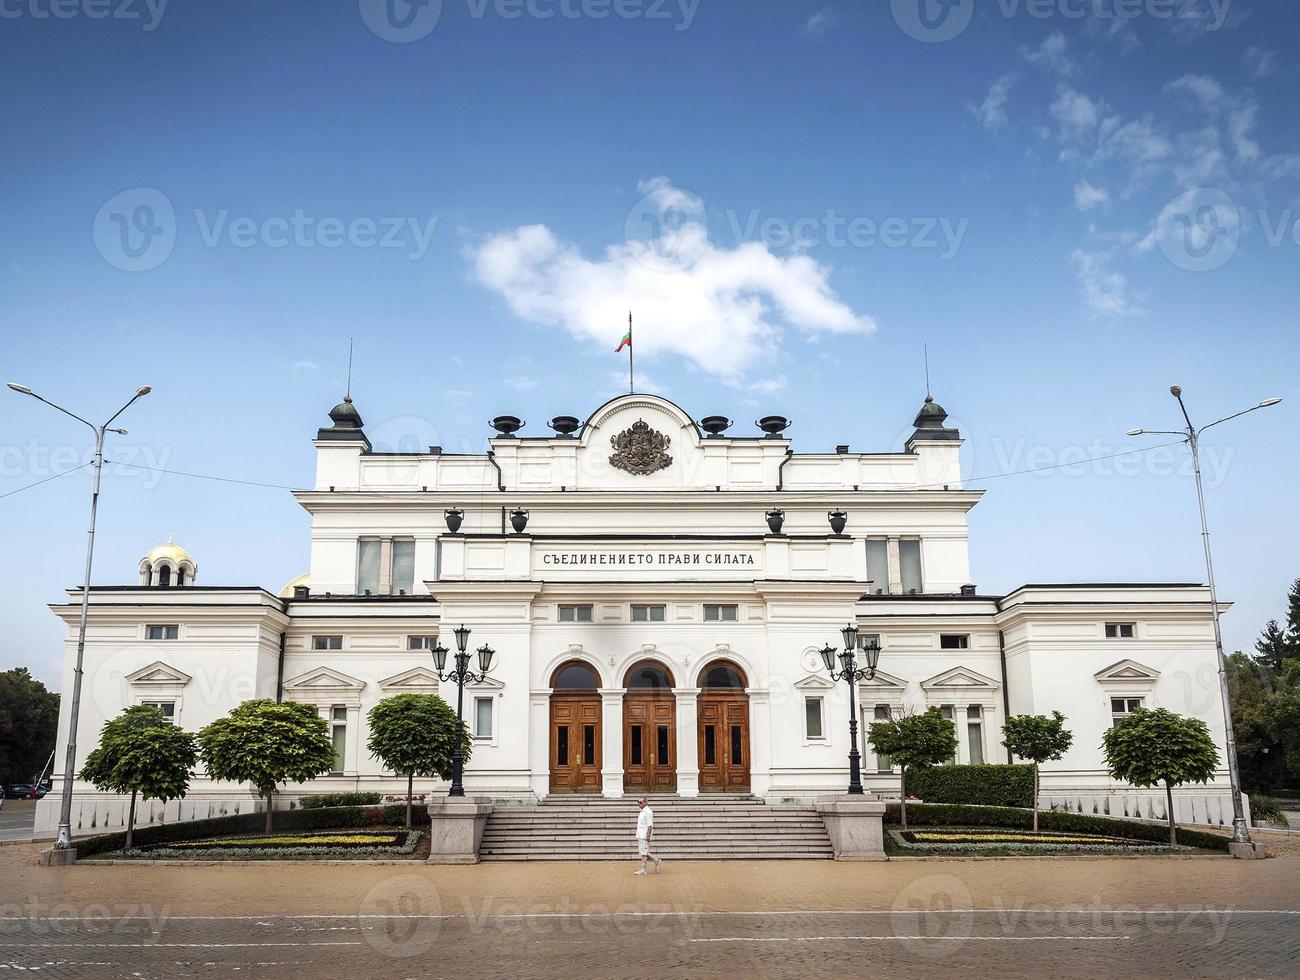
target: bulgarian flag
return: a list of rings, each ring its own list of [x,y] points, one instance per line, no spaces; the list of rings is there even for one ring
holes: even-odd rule
[[[620,352],[626,347],[630,347],[632,344],[632,333],[631,324],[629,321],[629,326],[616,348],[616,353]]]

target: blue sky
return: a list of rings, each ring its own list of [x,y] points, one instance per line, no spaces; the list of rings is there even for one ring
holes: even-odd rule
[[[224,3],[75,0],[6,0],[0,7],[0,50],[11,92],[0,108],[4,222],[0,222],[2,373],[97,419],[110,413],[141,383],[156,389],[129,412],[109,455],[154,467],[288,486],[311,482],[314,432],[343,391],[349,337],[356,340],[353,392],[373,440],[391,448],[481,449],[491,415],[521,414],[536,433],[553,414],[583,415],[620,388],[626,362],[611,351],[633,306],[642,381],[698,415],[788,414],[797,450],[899,448],[924,394],[922,345],[928,343],[933,391],[967,437],[967,472],[989,493],[972,514],[973,579],[987,593],[1033,581],[1202,580],[1194,489],[1174,450],[1017,476],[1008,474],[1136,449],[1126,429],[1175,425],[1174,381],[1205,422],[1276,394],[1289,400],[1206,436],[1211,509],[1230,645],[1247,647],[1300,571],[1300,524],[1294,516],[1300,163],[1296,118],[1300,9],[1285,0],[929,1],[853,4],[649,0],[486,0]],[[105,480],[95,581],[131,583],[140,554],[171,533],[198,558],[201,583],[281,585],[308,565],[307,517],[284,490],[112,467]],[[7,549],[0,666],[27,664],[52,681],[61,655],[61,626],[44,607],[80,579],[89,482],[84,471],[0,500],[0,533]],[[0,494],[83,462],[90,433],[29,399],[1,391]]]

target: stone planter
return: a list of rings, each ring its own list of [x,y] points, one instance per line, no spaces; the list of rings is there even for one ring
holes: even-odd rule
[[[885,861],[883,821],[886,807],[884,802],[865,796],[838,795],[819,799],[816,806],[824,821],[832,845],[835,861]]]
[[[493,809],[492,803],[472,798],[445,798],[428,804],[430,819],[430,854],[427,864],[475,864],[479,862],[478,851],[487,819]]]

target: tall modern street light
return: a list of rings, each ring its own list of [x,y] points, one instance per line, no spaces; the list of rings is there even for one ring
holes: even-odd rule
[[[858,727],[854,687],[859,680],[874,678],[881,650],[875,636],[860,635],[856,625],[850,624],[842,629],[844,648],[838,654],[834,647],[827,645],[819,652],[832,681],[844,680],[849,684],[850,707],[850,776],[848,795],[865,795],[861,779],[860,756],[857,737]],[[858,668],[856,658],[858,651],[862,652],[868,665],[864,668]],[[836,664],[837,656],[840,665],[838,670]]]
[[[495,651],[486,644],[477,650],[480,672],[476,674],[469,670],[468,640],[471,630],[462,624],[454,632],[457,648],[454,658],[454,668],[448,673],[444,673],[448,651],[439,638],[431,650],[439,679],[445,682],[455,680],[457,685],[457,734],[452,753],[453,774],[448,796],[463,797],[463,753],[462,749],[463,731],[462,715],[463,689],[466,681],[480,683],[485,679],[493,664]]]
[[[1194,465],[1195,482],[1198,498],[1204,551],[1219,671],[1220,693],[1225,722],[1225,740],[1234,815],[1233,822],[1233,843],[1249,845],[1251,840],[1245,818],[1226,670],[1226,662],[1223,646],[1204,491],[1199,456],[1199,438],[1207,429],[1257,410],[1274,406],[1283,400],[1277,397],[1265,399],[1256,405],[1198,428],[1193,424],[1183,400],[1181,387],[1175,384],[1169,390],[1178,402],[1186,423],[1185,430],[1163,430],[1133,429],[1128,432],[1128,436],[1153,435],[1174,435],[1183,438],[1189,445]]]
[[[127,430],[120,428],[111,428],[112,423],[133,403],[151,391],[149,386],[141,386],[127,402],[106,422],[97,426],[63,407],[47,400],[24,385],[9,382],[8,387],[15,392],[32,397],[88,426],[96,435],[90,519],[81,602],[80,619],[62,790],[60,816],[55,847],[61,849],[71,848],[70,826],[73,784],[76,767],[76,743],[86,635],[98,498],[100,494],[104,439],[107,432],[125,435]]]

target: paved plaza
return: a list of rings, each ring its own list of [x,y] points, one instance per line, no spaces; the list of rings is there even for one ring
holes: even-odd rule
[[[666,863],[661,874],[637,879],[630,863],[495,864],[473,867],[294,865],[36,867],[34,844],[0,847],[0,867],[8,884],[0,911],[0,970],[69,977],[280,976],[679,976],[919,976],[967,969],[1013,976],[1293,976],[1300,961],[1300,848],[1282,835],[1271,836],[1276,858],[1256,863],[1215,858],[907,860],[876,864],[789,862]]]

